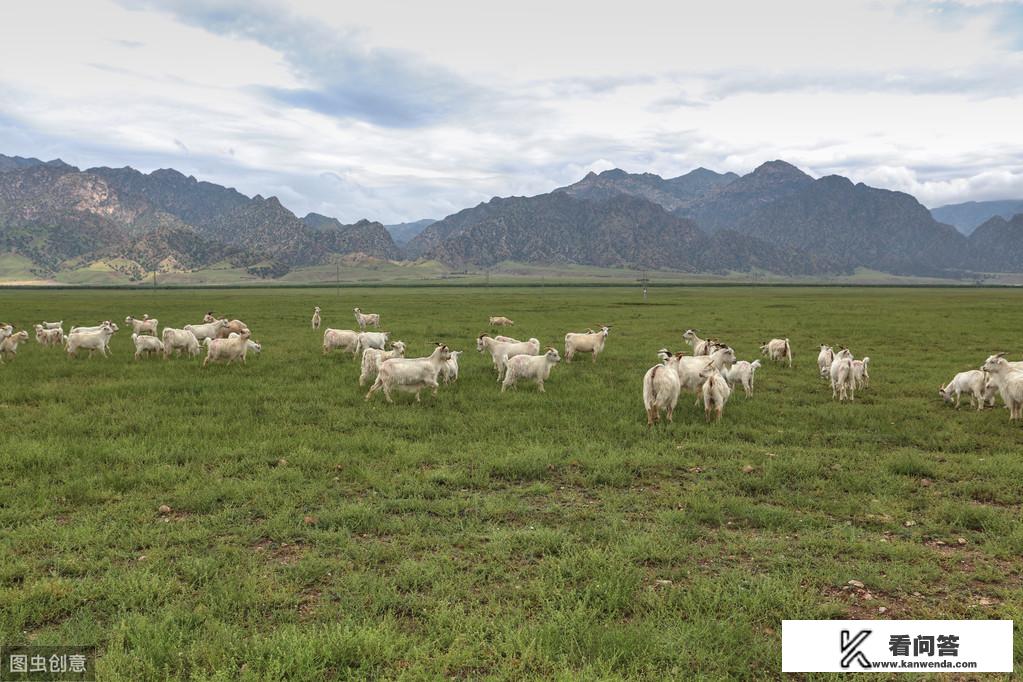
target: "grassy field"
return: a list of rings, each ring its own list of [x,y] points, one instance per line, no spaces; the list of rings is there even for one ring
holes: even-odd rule
[[[247,321],[265,351],[247,365],[199,369],[199,360],[133,361],[127,330],[114,336],[112,358],[71,361],[33,342],[0,372],[0,643],[92,643],[99,646],[101,680],[296,680],[393,678],[769,679],[781,677],[780,620],[787,618],[1023,618],[1023,426],[1010,424],[1003,408],[978,413],[944,407],[935,389],[958,371],[976,367],[994,350],[1020,355],[1019,313],[1023,292],[1008,290],[693,288],[654,289],[644,305],[635,289],[541,289],[500,288],[170,291],[0,291],[0,319],[24,328],[43,318],[81,324],[148,313],[173,326],[197,321],[210,308]],[[797,367],[764,366],[753,399],[733,396],[720,423],[708,425],[690,399],[681,399],[674,427],[647,432],[640,396],[640,379],[662,345],[679,349],[684,328],[697,327],[732,343],[741,359],[753,359],[763,338],[789,336]],[[365,402],[351,357],[323,357],[308,323],[314,304],[323,307],[325,326],[351,327],[353,305],[382,314],[385,328],[409,344],[409,355],[426,354],[435,339],[465,350],[461,380],[420,404]],[[556,366],[543,396],[528,386],[501,396],[488,360],[474,353],[474,339],[491,313],[516,319],[514,334],[558,343],[565,332],[606,322],[615,325],[600,363]],[[851,404],[836,404],[815,369],[819,343],[847,343],[857,356],[871,355],[872,385]],[[1023,644],[1017,627],[1016,666],[1023,665]]]

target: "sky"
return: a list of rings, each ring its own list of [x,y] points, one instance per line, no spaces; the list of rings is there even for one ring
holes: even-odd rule
[[[311,210],[351,222],[365,217],[387,223],[441,217],[497,196],[539,194],[608,168],[676,176],[698,167],[746,173],[767,160],[785,159],[815,176],[839,174],[870,185],[909,192],[929,207],[971,200],[1023,198],[1023,0],[782,0],[742,2],[521,0],[500,3],[475,0],[324,2],[106,0],[32,1],[5,5],[0,33],[0,154],[62,159],[79,167],[130,165],[146,172],[168,167],[254,195],[275,196],[300,216]]]

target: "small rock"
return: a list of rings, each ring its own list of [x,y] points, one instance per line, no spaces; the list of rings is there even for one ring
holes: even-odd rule
[[[911,595],[918,597],[922,596],[921,592],[915,591],[911,593],[913,594]]]
[[[279,466],[285,466],[288,464],[288,460],[284,458],[280,458],[277,462],[278,467]]]
[[[656,579],[655,582],[658,585],[664,586],[671,585],[674,583],[670,580],[664,579]]]
[[[911,527],[916,525],[915,521],[911,520],[907,520],[904,524],[905,527]]]
[[[773,458],[777,457],[776,453],[766,453],[766,456],[769,457]]]
[[[930,479],[926,478],[922,478],[919,482],[922,487],[928,487],[932,485],[932,481]]]
[[[147,557],[146,555],[139,555],[141,556],[137,557],[137,561],[144,561],[148,558]]]
[[[870,593],[868,592],[864,592],[863,597],[864,600],[874,600],[875,597]]]
[[[858,588],[864,588],[864,583],[858,580],[849,580],[848,585]]]
[[[755,471],[755,467],[751,465],[746,465],[742,467],[742,472],[747,474],[751,473]]]
[[[882,614],[886,613],[888,609],[886,607],[882,606],[878,608],[878,613]]]
[[[967,544],[967,540],[963,537],[959,537],[956,542],[960,545],[965,545]]]
[[[317,518],[314,516],[308,515],[303,518],[303,524],[311,526],[317,524]]]
[[[692,467],[687,470],[691,473],[701,473],[705,470],[701,467],[697,466],[696,467]]]
[[[159,513],[164,515],[169,514],[172,512],[172,508],[165,504],[164,505],[160,505],[158,509]]]
[[[934,543],[938,546],[944,546],[947,544],[943,541],[939,540]]]
[[[978,599],[978,604],[984,606],[991,605],[995,603],[992,599],[986,597],[982,597]]]

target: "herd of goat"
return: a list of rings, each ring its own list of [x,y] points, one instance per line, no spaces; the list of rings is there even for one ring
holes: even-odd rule
[[[762,366],[760,360],[738,360],[733,348],[715,338],[701,339],[696,330],[688,329],[681,336],[693,355],[661,349],[656,353],[661,362],[648,369],[643,377],[642,392],[648,427],[664,418],[670,424],[681,393],[695,393],[697,406],[702,401],[707,421],[719,420],[734,388],[739,384],[748,398],[752,396],[756,370]],[[405,358],[406,344],[380,329],[380,315],[353,308],[358,330],[326,328],[323,333],[322,354],[340,350],[361,358],[360,387],[373,380],[365,399],[382,390],[389,403],[395,390],[413,392],[417,402],[424,388],[436,395],[441,384],[458,380],[460,351],[453,351],[440,342],[428,357]],[[212,362],[245,362],[248,355],[261,353],[261,345],[252,339],[249,327],[238,319],[219,318],[207,311],[203,323],[176,328],[165,327],[160,334],[157,318],[128,316],[124,322],[131,327],[136,360],[146,356],[197,356],[206,348],[203,368]],[[963,393],[978,410],[994,406],[996,395],[1000,395],[1014,421],[1023,417],[1023,362],[1010,362],[1001,353],[989,356],[980,368],[959,373],[938,391],[944,401],[959,407]],[[522,381],[532,381],[541,393],[553,367],[563,359],[554,347],[541,348],[539,339],[519,340],[508,336],[480,333],[476,339],[477,351],[490,355],[502,392]],[[833,399],[853,401],[856,390],[868,387],[870,358],[855,359],[848,348],[821,345],[816,363],[821,377],[829,380]],[[91,327],[73,327],[65,334],[62,321],[35,324],[35,340],[43,346],[62,346],[71,359],[83,351],[108,355],[110,339],[120,327],[108,320]],[[569,362],[578,354],[590,354],[594,363],[603,350],[611,327],[603,324],[599,329],[564,335],[565,360]],[[15,331],[11,324],[0,323],[0,364],[16,356],[18,347],[29,340],[28,331]],[[760,351],[768,360],[793,367],[793,352],[788,338],[776,338],[761,344]],[[492,316],[488,321],[491,328],[515,325],[508,317]],[[311,322],[312,330],[321,329],[321,309],[315,306]]]

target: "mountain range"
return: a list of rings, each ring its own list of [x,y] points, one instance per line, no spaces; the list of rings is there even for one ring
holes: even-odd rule
[[[1018,214],[1023,213],[1023,199],[971,202],[941,206],[931,210],[932,215],[936,220],[952,225],[965,235],[970,235],[977,227],[996,216],[1009,219]]]
[[[321,264],[337,256],[356,253],[382,259],[401,257],[398,249],[382,224],[363,220],[351,226],[312,213],[301,221],[275,198],[248,197],[235,190],[189,177],[169,168],[145,174],[131,168],[93,168],[83,171],[62,162],[0,156],[0,252],[12,252],[30,260],[41,275],[101,260],[135,280],[150,272],[190,271],[224,263],[262,277],[277,277],[296,267]]]
[[[673,179],[616,169],[589,174],[573,184],[531,197],[497,197],[441,219],[387,226],[364,219],[348,226],[332,217],[311,212],[300,219],[273,197],[251,196],[165,168],[146,174],[130,168],[95,168],[80,170],[63,162],[0,155],[0,255],[10,252],[30,261],[37,275],[48,275],[101,260],[135,280],[151,272],[187,272],[216,266],[240,268],[259,277],[275,278],[295,269],[353,256],[388,261],[431,259],[457,269],[489,268],[506,261],[552,266],[581,265],[714,273],[764,271],[780,275],[821,276],[852,274],[858,267],[903,275],[962,277],[976,273],[1023,272],[1023,217],[991,217],[968,236],[940,221],[911,195],[857,184],[839,175],[814,178],[785,161],[769,161],[747,174],[720,173],[700,168]]]

